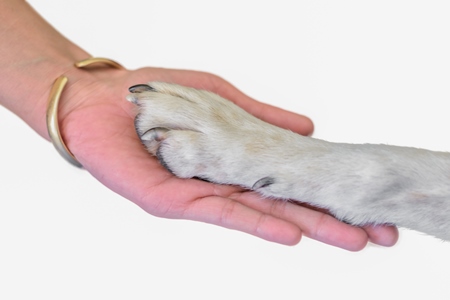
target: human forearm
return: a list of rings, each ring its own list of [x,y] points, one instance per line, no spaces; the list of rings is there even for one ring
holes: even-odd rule
[[[65,38],[43,19],[27,2],[20,0],[0,0],[0,99],[0,103],[20,117],[41,135],[47,137],[45,122],[45,113],[47,98],[52,84],[58,76],[72,70],[74,62],[89,57],[88,53]]]

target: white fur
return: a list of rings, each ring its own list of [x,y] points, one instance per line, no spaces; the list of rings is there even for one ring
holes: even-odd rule
[[[264,122],[252,116],[237,106],[213,93],[161,82],[152,82],[133,89],[126,99],[138,105],[139,111],[135,124],[139,136],[150,153],[158,157],[162,164],[175,175],[184,178],[196,177],[217,183],[238,185],[255,190],[266,196],[303,202],[327,209],[338,218],[356,225],[389,223],[423,232],[450,241],[450,154],[413,148],[365,144],[360,145],[333,143],[299,135]]]

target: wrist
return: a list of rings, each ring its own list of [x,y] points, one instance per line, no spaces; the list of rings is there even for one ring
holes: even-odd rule
[[[7,67],[0,75],[0,103],[19,117],[43,137],[47,137],[45,122],[46,109],[50,90],[54,82],[59,76],[72,73],[77,68],[73,65],[75,61],[69,55],[68,57],[35,59],[35,61],[24,61],[18,66],[17,64]],[[88,58],[87,52],[83,58]]]
[[[48,132],[50,138],[57,151],[70,163],[78,167],[82,167],[82,166],[68,148],[63,139],[59,126],[59,104],[61,96],[68,81],[68,77],[65,75],[60,75],[55,81],[51,89],[46,114],[46,120]],[[90,58],[76,63],[75,66],[80,69],[83,68],[106,66],[119,70],[125,70],[122,66],[116,62],[109,59],[101,58]],[[66,109],[62,109],[64,119],[69,113],[81,108],[84,101],[78,102],[81,99],[94,98],[89,100],[95,100],[95,97],[89,97],[85,98],[78,93],[77,97],[72,99],[78,98],[78,101],[66,101]],[[90,101],[89,105],[95,105],[95,101]],[[91,86],[99,81],[96,80],[90,84]]]

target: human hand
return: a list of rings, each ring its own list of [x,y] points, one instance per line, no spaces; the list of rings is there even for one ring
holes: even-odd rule
[[[388,246],[395,244],[398,234],[396,227],[383,226],[359,228],[341,222],[324,212],[310,207],[279,200],[265,199],[256,193],[238,187],[219,185],[194,179],[178,179],[161,166],[157,160],[149,155],[142,145],[135,132],[133,121],[134,117],[134,107],[125,99],[129,86],[150,81],[166,81],[212,91],[234,102],[252,114],[268,122],[304,135],[312,134],[313,124],[308,118],[255,101],[240,92],[230,84],[214,75],[199,72],[151,68],[146,68],[135,71],[121,70],[93,70],[89,72],[75,70],[68,75],[71,81],[60,107],[60,127],[66,144],[87,171],[109,188],[135,203],[152,215],[168,218],[179,218],[201,221],[245,232],[273,242],[290,245],[300,242],[302,234],[319,241],[349,250],[361,250],[369,240],[377,244]]]

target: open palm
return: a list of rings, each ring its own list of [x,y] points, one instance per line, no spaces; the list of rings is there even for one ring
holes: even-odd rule
[[[336,246],[350,250],[358,250],[363,248],[368,240],[381,245],[394,245],[398,235],[396,228],[387,226],[359,228],[342,223],[324,212],[289,202],[262,198],[256,193],[233,186],[224,186],[193,179],[179,179],[167,171],[144,149],[134,130],[134,106],[124,99],[130,86],[151,81],[166,81],[212,91],[234,102],[252,114],[268,122],[304,135],[312,133],[313,127],[311,122],[308,118],[258,102],[244,95],[230,84],[216,76],[200,72],[150,68],[145,68],[134,71],[123,70],[90,72],[72,84],[61,108],[61,130],[68,146],[86,170],[109,188],[135,203],[152,215],[168,218],[180,218],[201,221],[245,232],[267,240],[290,245],[298,243],[302,235]]]

